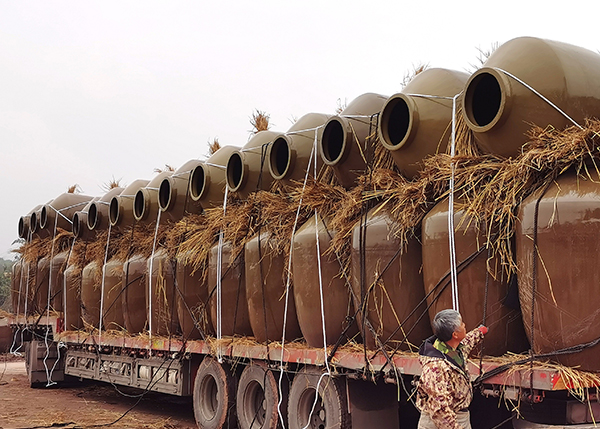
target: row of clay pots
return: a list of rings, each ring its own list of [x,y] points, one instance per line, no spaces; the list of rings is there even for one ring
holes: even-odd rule
[[[171,220],[222,204],[225,185],[243,197],[258,189],[266,189],[274,179],[290,184],[305,178],[315,140],[320,154],[314,167],[318,173],[323,162],[333,167],[340,184],[350,188],[367,163],[367,137],[377,127],[383,145],[390,150],[399,169],[409,178],[418,174],[423,157],[447,149],[454,97],[481,150],[509,157],[519,153],[530,125],[562,127],[600,113],[600,55],[567,44],[523,37],[504,44],[492,54],[481,69],[469,77],[461,73],[439,69],[426,70],[414,78],[400,93],[388,98],[369,93],[356,99],[337,117],[311,113],[303,117],[285,134],[257,133],[244,148],[223,147],[205,162],[191,161],[175,173],[165,173],[148,182],[136,182],[112,197],[110,202],[66,194],[32,211],[19,222],[20,234],[50,236],[51,226],[63,227],[70,210],[87,203],[88,228],[92,210],[102,213],[107,209],[111,226],[116,228],[137,222],[153,222],[161,209]],[[352,293],[340,275],[339,261],[322,256],[321,280],[315,267],[317,229],[323,255],[332,232],[326,228],[327,219],[314,218],[296,232],[293,249],[294,302],[300,330],[311,346],[323,345],[322,324],[326,327],[326,344],[335,342],[356,305],[360,329],[370,346],[378,342],[422,339],[429,327],[416,317],[426,292],[433,292],[445,275],[447,229],[443,205],[438,207],[423,221],[423,248],[409,242],[400,258],[394,257],[400,244],[391,239],[389,220],[382,211],[372,215],[362,230],[354,233],[353,254],[360,262],[352,265]],[[280,320],[281,305],[271,314],[261,313],[260,309],[272,310],[284,291],[281,273],[284,265],[275,255],[265,268],[265,259],[256,259],[258,244],[249,244],[245,256],[249,263],[236,262],[229,267],[226,246],[222,249],[226,276],[232,276],[231,287],[222,282],[225,311],[233,310],[234,318],[223,317],[221,327],[226,332],[246,335],[252,332],[261,340],[279,339],[283,330],[272,320]],[[525,343],[517,311],[504,304],[511,284],[486,277],[485,255],[479,254],[460,274],[459,298],[465,302],[464,320],[470,325],[482,315],[481,307],[486,304],[490,320],[508,328],[491,342],[500,349],[519,349]],[[582,313],[578,307],[564,310],[550,279],[547,288],[552,294],[537,301],[533,310],[529,284],[539,284],[536,294],[545,289],[541,275],[533,283],[527,270],[534,258],[517,261],[523,268],[519,278],[521,302],[525,314],[540,312],[536,324],[549,318],[560,323],[556,328],[566,332],[560,346],[582,338],[580,322],[567,326],[565,319],[577,319],[574,314],[593,317],[593,312]],[[135,293],[127,274],[120,302],[145,311],[145,316],[135,316],[129,311],[123,312],[124,326],[133,331],[151,325],[172,333],[177,327],[151,319],[145,307],[156,309],[157,320],[161,320],[161,304]],[[464,241],[457,239],[457,258],[472,255],[481,241],[478,229],[463,230]],[[558,346],[534,323],[534,348],[541,350]],[[431,314],[448,306],[449,288],[444,289],[435,302],[428,296]],[[124,272],[149,272],[148,261],[130,260],[124,263]],[[37,262],[34,290],[43,289],[45,262]],[[211,254],[209,292],[216,286],[215,262]],[[517,235],[517,258],[522,258],[527,241]],[[290,322],[286,337],[294,338],[295,322]],[[324,287],[323,322],[319,283]],[[173,309],[177,297],[163,299]],[[268,250],[268,233],[259,241]],[[395,258],[395,262],[381,275],[380,270]],[[59,206],[59,199],[69,197],[69,203]],[[482,290],[487,290],[487,303],[482,303]],[[44,300],[43,291],[31,303]],[[207,300],[214,301],[214,293],[207,292]],[[418,259],[422,258],[423,271],[420,275]],[[554,303],[548,310],[540,303]],[[556,274],[561,279],[569,269]],[[552,233],[561,234],[553,224]],[[585,224],[585,216],[576,221]],[[337,303],[328,309],[328,301]],[[549,316],[555,310],[560,317]],[[553,238],[546,244],[552,249]],[[536,72],[542,66],[545,73]]]

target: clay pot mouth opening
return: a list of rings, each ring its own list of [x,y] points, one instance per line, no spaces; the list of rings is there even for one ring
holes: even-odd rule
[[[165,178],[161,183],[158,190],[158,202],[159,208],[163,211],[167,211],[172,208],[173,198],[173,187],[169,178]]]
[[[26,238],[27,232],[27,230],[25,218],[23,215],[22,217],[20,217],[18,224],[18,234],[20,238]]]
[[[227,163],[226,170],[226,179],[227,185],[232,192],[238,191],[241,187],[244,180],[244,166],[242,158],[240,153],[234,152],[230,157]]]
[[[273,143],[270,149],[269,156],[269,169],[273,178],[277,180],[283,179],[287,174],[289,170],[291,162],[291,153],[289,143],[285,137],[278,137]]]
[[[35,233],[38,229],[39,224],[38,226],[37,214],[35,212],[31,214],[30,219],[30,231],[33,233]]]
[[[40,213],[39,225],[40,229],[43,229],[47,227],[48,219],[48,213],[47,206],[43,206]]]
[[[147,213],[147,208],[146,197],[143,190],[139,190],[136,194],[134,200],[133,210],[135,219],[138,221],[142,220],[146,217]]]
[[[323,131],[322,137],[320,141],[319,147],[323,161],[329,165],[334,165],[340,162],[346,151],[346,133],[343,125],[339,119],[335,118],[328,122]]]
[[[207,183],[207,178],[205,173],[204,166],[200,165],[195,167],[191,174],[189,188],[191,198],[195,201],[198,201],[204,194]]]
[[[472,76],[466,87],[463,112],[469,126],[475,131],[487,131],[499,121],[503,113],[505,101],[504,87],[500,77],[496,73],[491,70],[477,72]]]
[[[80,238],[83,232],[82,229],[82,220],[80,217],[79,211],[73,215],[72,232],[75,238]]]
[[[120,219],[120,208],[119,197],[113,197],[110,203],[109,210],[109,219],[112,226],[116,225]]]
[[[87,222],[88,229],[93,230],[97,227],[98,223],[98,211],[97,207],[95,203],[92,203],[88,209]]]
[[[398,149],[407,143],[411,134],[411,130],[413,125],[413,119],[412,110],[408,100],[405,95],[401,94],[390,99],[382,110],[380,122],[380,134],[382,138],[382,142],[385,147],[390,150]]]

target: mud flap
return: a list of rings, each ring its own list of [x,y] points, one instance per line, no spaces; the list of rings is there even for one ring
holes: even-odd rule
[[[33,340],[25,343],[25,357],[28,380],[31,387],[35,387],[48,386],[64,380],[64,354],[65,350],[60,348],[55,342],[49,340],[47,347],[45,341]]]

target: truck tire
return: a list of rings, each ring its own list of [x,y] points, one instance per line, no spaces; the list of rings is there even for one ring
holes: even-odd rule
[[[278,379],[264,364],[251,364],[245,368],[240,377],[237,394],[236,407],[239,425],[239,429],[276,429],[282,427],[279,416],[278,409],[279,396]],[[283,398],[281,406],[282,413],[285,415],[287,407],[287,398],[289,388],[287,378],[284,377],[282,385],[282,396]]]
[[[203,361],[197,372],[194,385],[193,396],[193,402],[195,419],[198,426],[203,429],[210,429],[233,428],[236,426],[235,408],[235,396],[237,384],[236,378],[227,364],[221,364],[214,358],[206,356]]]
[[[307,427],[313,429],[351,429],[351,422],[348,408],[346,390],[342,379],[324,376],[318,388],[318,399],[314,411],[311,413],[319,380],[321,373],[305,369],[294,377],[290,391],[289,398],[288,413],[289,429],[301,429]]]

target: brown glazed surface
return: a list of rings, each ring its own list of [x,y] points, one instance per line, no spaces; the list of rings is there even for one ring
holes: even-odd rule
[[[535,353],[546,353],[594,340],[600,336],[600,312],[598,305],[600,274],[598,267],[598,255],[600,251],[600,188],[597,174],[592,175],[594,181],[578,179],[573,172],[567,172],[559,177],[546,191],[539,204],[537,242],[539,253],[537,264],[533,345]],[[539,190],[523,201],[519,210],[516,235],[516,252],[517,256],[520,299],[525,327],[531,339],[533,275],[533,240],[535,205],[543,190]],[[597,357],[598,345],[579,353],[558,357],[560,362],[569,366],[580,365],[583,370],[600,371],[600,362]]]
[[[259,131],[239,150],[231,154],[230,160],[227,164],[227,180],[230,191],[236,192],[241,199],[246,199],[250,193],[260,190],[269,190],[274,178],[270,175],[267,159],[268,146],[279,134],[271,131]],[[231,161],[233,157],[239,157],[242,162],[242,169],[234,168]],[[236,182],[234,174],[241,174],[240,179]],[[233,185],[237,183],[237,187]]]
[[[150,181],[142,179],[137,179],[129,185],[117,196],[113,197],[110,203],[112,206],[114,200],[118,204],[119,210],[118,219],[110,219],[113,226],[125,227],[131,225],[135,220],[133,212],[133,207],[135,196],[138,190],[146,186]]]
[[[72,230],[70,221],[75,213],[76,212],[81,210],[92,198],[92,197],[80,194],[70,193],[63,193],[49,203],[44,206],[47,215],[47,219],[46,223],[42,229],[48,232],[50,236],[54,233],[55,223],[57,228],[61,228],[68,231]],[[57,215],[56,211],[60,211],[61,215]]]
[[[154,257],[148,258],[147,263],[147,277],[146,304],[149,312],[150,310],[150,304],[149,295],[151,286],[152,299],[151,312],[147,317],[149,321],[151,318],[151,333],[154,335],[173,335],[178,332],[179,326],[176,307],[175,294],[174,275],[173,266],[165,250],[160,249],[155,252]]]
[[[330,115],[315,113],[308,113],[300,118],[285,134],[281,134],[275,138],[274,144],[269,146],[267,157],[270,172],[274,179],[286,185],[291,185],[295,182],[304,180],[315,138],[316,128],[322,126],[330,117]],[[283,144],[285,140],[289,149],[289,153],[286,159],[282,156],[278,163],[279,143]],[[317,171],[320,171],[322,165],[321,158],[317,155]],[[311,176],[314,169],[314,162],[310,169]]]
[[[22,261],[13,263],[11,271],[11,300],[12,310],[14,314],[24,314],[24,283],[21,278],[22,268]]]
[[[200,332],[196,327],[194,323],[194,318],[202,329],[205,335],[214,335],[208,308],[208,283],[203,280],[203,273],[201,269],[194,272],[193,267],[178,261],[177,264],[176,274],[178,293],[176,294],[178,319],[184,339],[202,339]]]
[[[197,160],[190,160],[185,163],[170,176],[162,180],[164,184],[166,180],[170,185],[170,196],[169,203],[166,207],[161,205],[164,212],[164,216],[173,221],[178,221],[187,213],[197,214],[202,212],[202,206],[198,201],[194,201],[189,194],[189,179],[193,169],[204,162]],[[161,183],[161,187],[164,185]]]
[[[286,276],[288,261],[283,254],[274,252],[270,240],[270,235],[266,230],[260,233],[260,252],[259,248],[259,234],[255,235],[246,245],[245,252],[245,265],[246,291],[250,320],[255,339],[259,342],[281,341],[283,334],[283,324],[286,300]],[[293,294],[289,294],[285,337],[286,342],[303,337],[298,324]],[[290,283],[290,292],[292,288]]]
[[[49,280],[50,270],[50,257],[48,256],[39,259],[37,265],[37,269],[35,273],[35,283],[33,294],[34,307],[32,310],[40,314],[45,311],[48,305]]]
[[[87,224],[86,228],[96,231],[107,230],[110,223],[108,214],[109,212],[110,203],[113,197],[119,196],[125,189],[120,187],[115,187],[110,190],[101,197],[95,200],[90,203],[90,207],[93,206],[96,212],[96,222],[92,229],[90,226],[90,218],[86,216]],[[89,208],[88,211],[89,214]]]
[[[134,255],[123,264],[123,282],[122,286],[124,290],[122,294],[122,304],[125,326],[128,333],[133,334],[143,332],[147,325],[146,293],[147,285],[146,279],[147,273],[147,259],[141,255]]]
[[[425,69],[411,80],[401,92],[390,97],[383,108],[380,116],[379,127],[379,134],[383,145],[390,151],[395,163],[405,177],[414,178],[422,168],[422,160],[428,156],[446,151],[451,134],[452,112],[452,100],[448,99],[423,98],[411,95],[429,95],[445,97],[452,97],[461,92],[468,78],[466,73],[440,68]]]
[[[94,261],[85,266],[82,271],[81,288],[81,316],[86,325],[87,324],[97,328],[99,325],[100,305],[101,291],[102,268],[98,263]]]
[[[50,271],[50,285],[51,299],[50,303],[51,309],[59,312],[63,312],[63,300],[64,278],[64,272],[66,265],[69,252],[65,251],[54,256],[51,262]]]
[[[120,330],[124,329],[124,321],[121,296],[123,272],[123,261],[116,258],[113,258],[106,263],[105,270],[104,288],[103,309],[103,330]]]
[[[240,148],[233,146],[223,146],[206,160],[203,164],[196,167],[204,170],[204,186],[190,181],[190,195],[194,201],[198,201],[204,209],[222,206],[226,187],[226,166],[231,154]],[[191,190],[195,187],[195,191]]]
[[[367,216],[366,230],[357,225],[353,230],[352,245],[352,286],[354,291],[356,308],[360,308],[363,300],[368,296],[366,314],[359,312],[357,319],[368,348],[373,349],[379,348],[372,334],[363,325],[363,316],[367,317],[382,343],[390,341],[389,345],[396,346],[398,341],[403,341],[406,334],[409,343],[415,346],[412,351],[416,350],[423,340],[431,335],[431,330],[428,317],[419,318],[426,310],[426,305],[423,299],[425,295],[421,270],[421,245],[417,237],[412,237],[402,252],[398,253],[401,242],[392,235],[393,223],[387,210],[379,206],[370,210]],[[364,285],[361,285],[361,229],[365,237],[364,258]],[[411,348],[404,342],[400,349],[407,350]],[[375,283],[380,275],[380,279]]]
[[[83,327],[81,316],[81,290],[82,282],[81,271],[78,276],[76,273],[80,270],[74,265],[69,265],[66,269],[64,274],[66,293],[63,309],[63,313],[65,330],[76,330]]]
[[[37,263],[23,262],[21,273],[22,273],[22,295],[21,299],[22,305],[22,312],[30,315],[35,312],[34,295],[35,297],[35,285],[36,279]]]
[[[337,179],[341,186],[348,188],[353,186],[357,177],[364,173],[366,165],[365,161],[371,148],[367,147],[366,139],[370,133],[377,132],[377,118],[372,116],[380,111],[388,97],[372,93],[367,93],[361,95],[352,101],[340,114],[329,119],[324,128],[320,130],[319,135],[318,147],[320,156],[325,163],[333,167]]]
[[[316,218],[313,216],[296,232],[293,239],[292,272],[294,283],[294,297],[299,325],[305,339],[310,347],[323,347],[323,319],[321,315],[321,305],[319,275],[316,245]],[[340,264],[335,256],[326,254],[335,232],[326,228],[328,220],[319,217],[318,224],[319,243],[321,258],[321,270],[323,290],[323,303],[325,320],[326,340],[327,345],[335,344],[340,337],[347,322],[347,316],[354,315],[354,308],[348,286],[340,274],[341,270]],[[348,331],[348,337],[356,334],[358,329],[354,326]]]
[[[42,205],[38,205],[32,209],[27,215],[21,217],[19,222],[18,233],[19,237],[27,240],[28,241],[30,240],[32,231],[31,224],[31,215],[35,212],[41,210]]]
[[[494,67],[509,72],[535,89],[582,126],[586,117],[598,117],[600,113],[600,54],[585,49],[559,42],[529,37],[523,37],[511,40],[502,45],[487,59],[482,68],[472,75],[466,87],[466,93],[463,103],[463,115],[468,125],[475,133],[475,137],[479,146],[483,151],[508,157],[518,155],[521,151],[521,147],[527,140],[525,133],[534,125],[544,128],[550,124],[559,129],[573,125],[570,121],[529,89]],[[476,89],[482,82],[482,76],[498,82],[502,96],[491,95],[491,91],[482,89],[478,98]]]
[[[44,205],[39,205],[30,216],[30,229],[32,234],[40,238],[44,238],[49,237],[51,233],[49,228],[42,229],[40,224],[41,222],[41,215]],[[46,203],[47,204],[52,203],[52,199]],[[33,220],[35,216],[35,221]]]
[[[246,296],[244,259],[242,254],[230,267],[231,251],[230,243],[223,243],[222,254],[222,279],[221,283],[222,297],[222,307],[221,330],[223,336],[231,336],[235,335],[244,336],[252,336],[252,330],[249,319],[248,308]],[[210,299],[209,303],[211,319],[215,332],[217,332],[217,276],[218,244],[211,249],[209,260],[209,271],[208,280]]]
[[[87,241],[94,237],[95,233],[91,231],[88,227],[88,214],[89,210],[93,203],[97,201],[100,197],[94,197],[80,210],[74,213],[72,220],[71,231],[77,240],[82,240]]]
[[[145,187],[137,191],[134,203],[134,216],[138,222],[147,223],[145,224],[155,223],[159,212],[158,197],[158,189],[163,180],[169,177],[174,173],[171,172],[161,172],[154,177]],[[140,196],[143,196],[143,210],[139,211],[136,207],[139,201]]]
[[[504,304],[509,291],[509,281],[498,272],[497,280],[489,276],[486,325],[490,328],[485,338],[484,355],[499,356],[508,351],[519,352],[526,350],[528,346],[520,313],[517,309],[510,308]],[[448,200],[446,199],[436,205],[425,217],[422,224],[423,274],[426,293],[429,293],[450,269],[448,225]],[[473,329],[483,322],[485,299],[486,269],[487,250],[483,250],[466,268],[457,274],[458,284],[459,308],[468,329]],[[454,214],[456,254],[457,266],[485,244],[485,232],[477,229],[473,223],[469,224],[469,219],[463,219],[463,213],[459,211]],[[452,308],[452,295],[449,275],[428,299],[428,305],[433,302],[429,310],[430,321],[440,309]],[[447,285],[437,300],[432,300],[447,283]],[[495,257],[490,262],[490,266],[495,267],[497,263]]]

